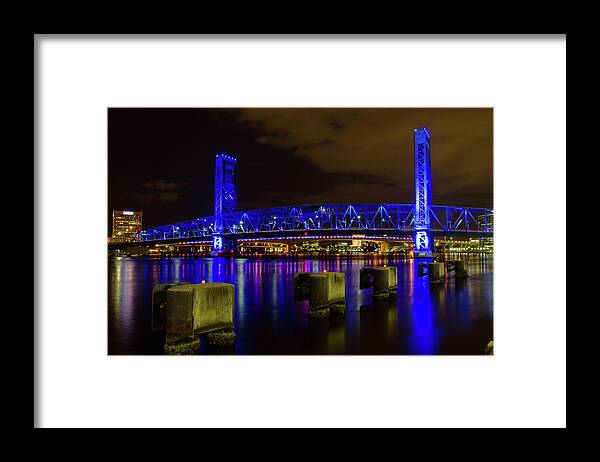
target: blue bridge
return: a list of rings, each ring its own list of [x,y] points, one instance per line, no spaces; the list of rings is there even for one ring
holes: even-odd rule
[[[247,211],[237,211],[237,192],[235,178],[236,158],[227,154],[216,154],[215,177],[214,215],[146,229],[137,234],[135,240],[148,243],[192,241],[212,243],[213,255],[234,250],[237,241],[272,239],[369,237],[380,239],[392,239],[404,236],[412,236],[414,244],[414,255],[418,257],[429,257],[434,255],[434,236],[454,236],[493,237],[493,209],[442,205],[432,205],[431,198],[430,134],[427,128],[414,129],[415,202],[410,204],[318,204],[294,205]]]

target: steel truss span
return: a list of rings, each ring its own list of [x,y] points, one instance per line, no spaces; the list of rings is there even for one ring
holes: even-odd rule
[[[281,233],[297,232],[301,236],[303,231],[334,230],[347,231],[415,231],[415,204],[314,204],[312,205],[290,206],[240,212],[230,211],[222,214],[222,231],[224,239],[242,238],[246,235],[271,235]],[[493,233],[492,221],[493,209],[433,205],[429,207],[430,231],[445,232],[450,234],[458,232]],[[214,216],[200,218],[144,230],[136,235],[136,241],[163,241],[172,239],[212,237],[216,227]]]

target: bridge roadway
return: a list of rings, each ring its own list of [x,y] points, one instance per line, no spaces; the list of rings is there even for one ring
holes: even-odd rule
[[[341,240],[348,239],[367,239],[375,241],[393,241],[405,237],[413,237],[413,231],[407,230],[381,230],[355,230],[325,230],[267,231],[251,233],[238,233],[234,239],[240,242],[250,241],[255,242],[269,241],[280,242],[298,241],[314,239],[320,239],[324,240],[333,239]],[[142,247],[157,244],[163,245],[170,244],[212,244],[212,236],[204,237],[188,237],[174,238],[152,241],[139,241],[116,243],[109,243],[109,249],[115,249],[131,247]],[[435,237],[450,237],[493,238],[493,232],[485,232],[472,230],[448,232],[440,230],[432,230],[431,234]],[[234,236],[226,236],[232,238]]]

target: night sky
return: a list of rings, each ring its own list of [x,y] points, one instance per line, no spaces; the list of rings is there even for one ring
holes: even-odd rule
[[[112,210],[144,210],[144,228],[213,214],[214,160],[215,153],[224,152],[237,156],[238,209],[245,210],[283,205],[319,203],[409,203],[413,201],[413,128],[425,126],[431,131],[433,204],[484,207],[493,207],[493,110],[489,108],[455,108],[399,109],[331,108],[187,109],[109,108],[108,113],[108,200],[109,234]]]

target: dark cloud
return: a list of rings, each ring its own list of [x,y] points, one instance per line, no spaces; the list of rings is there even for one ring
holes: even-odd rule
[[[180,198],[180,194],[171,192],[164,193],[154,192],[145,192],[141,193],[137,192],[127,193],[123,195],[124,199],[128,200],[132,200],[145,206],[148,206],[160,204],[166,204],[176,202]]]
[[[188,186],[188,182],[168,181],[159,179],[157,180],[150,181],[142,184],[143,187],[150,190],[163,191],[167,191],[180,190]]]
[[[335,196],[339,201],[360,201],[367,197],[374,201],[411,201],[413,158],[413,127],[427,126],[432,133],[432,167],[434,201],[438,203],[461,203],[460,198],[474,197],[483,200],[483,204],[464,204],[469,205],[492,206],[493,130],[492,109],[318,109],[244,109],[237,112],[241,121],[256,130],[258,143],[292,151],[307,160],[322,172],[345,176],[350,180],[342,180],[332,188]],[[374,187],[373,177],[378,179],[379,187]]]
[[[148,206],[175,203],[182,196],[183,192],[188,185],[188,182],[172,181],[158,179],[141,183],[140,191],[131,192],[127,192],[121,195],[126,200],[130,200],[143,205]]]

